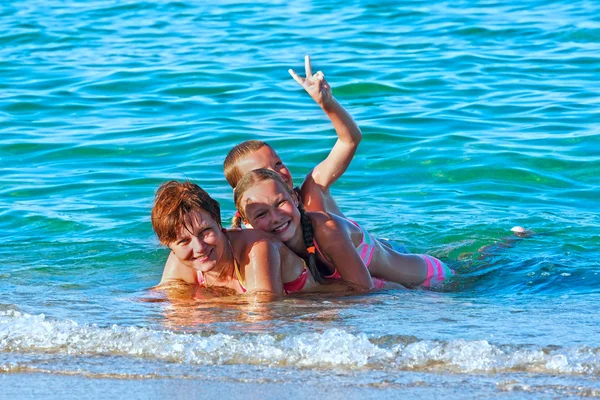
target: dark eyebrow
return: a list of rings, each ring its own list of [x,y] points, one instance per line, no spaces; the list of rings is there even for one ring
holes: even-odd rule
[[[189,219],[186,222],[185,220],[183,226],[188,233],[192,235],[194,235],[194,232],[192,232],[191,224],[192,225],[191,220],[190,222]],[[202,221],[202,223],[197,227],[199,230],[201,232],[209,228],[210,228],[210,226],[206,221]]]
[[[188,238],[186,237],[179,239],[174,242],[177,244],[179,244],[185,241],[186,240],[188,240]]]

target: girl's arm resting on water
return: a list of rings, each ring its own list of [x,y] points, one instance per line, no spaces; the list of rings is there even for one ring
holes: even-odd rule
[[[247,294],[255,295],[258,301],[268,300],[281,297],[283,293],[283,285],[281,275],[281,259],[279,250],[273,242],[267,239],[263,239],[254,243],[248,255],[248,263],[245,267],[245,285],[247,290]]]
[[[196,272],[192,269],[182,264],[176,257],[173,252],[170,252],[169,256],[164,268],[161,280],[159,285],[164,285],[171,281],[181,281],[192,284],[197,282]]]
[[[373,284],[368,270],[355,248],[351,238],[349,232],[334,219],[328,217],[323,213],[319,213],[314,217],[312,217],[313,221],[320,220],[316,225],[315,234],[315,238],[319,245],[322,252],[334,265],[340,274],[343,280],[362,287],[373,288]]]
[[[305,56],[305,68],[306,78],[302,78],[290,69],[289,73],[307,92],[313,99],[325,112],[330,119],[336,132],[338,139],[328,156],[312,170],[308,177],[323,190],[327,190],[347,169],[353,157],[362,138],[362,132],[351,116],[332,95],[331,88],[320,71],[313,75],[309,56]]]

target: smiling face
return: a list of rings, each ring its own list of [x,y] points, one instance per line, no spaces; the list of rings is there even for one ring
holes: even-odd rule
[[[213,270],[224,254],[226,242],[220,228],[219,224],[205,211],[192,211],[185,216],[184,223],[180,228],[174,241],[168,243],[168,247],[170,248],[181,263],[190,268],[205,273]]]
[[[282,183],[270,179],[255,183],[245,191],[239,203],[243,208],[243,212],[248,223],[252,228],[268,232],[275,235],[284,243],[292,239],[298,230],[301,230],[301,217],[298,208],[298,203],[296,199],[286,188],[282,187]]]
[[[236,165],[242,177],[243,176],[251,171],[263,168],[276,172],[284,181],[291,190],[293,187],[293,182],[291,174],[275,151],[268,145],[261,146],[261,148],[250,153],[238,161]]]

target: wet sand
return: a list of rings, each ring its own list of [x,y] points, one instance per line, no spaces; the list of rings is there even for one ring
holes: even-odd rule
[[[1,399],[96,399],[125,398],[129,400],[146,399],[173,399],[214,398],[227,399],[231,398],[256,399],[266,400],[273,399],[308,398],[315,397],[346,400],[357,399],[365,400],[370,399],[410,398],[415,399],[464,399],[471,398],[486,399],[490,398],[515,399],[544,397],[543,391],[530,391],[517,385],[511,390],[503,389],[485,379],[476,383],[456,376],[449,379],[448,386],[434,384],[433,386],[419,379],[417,374],[405,384],[393,384],[389,385],[384,382],[377,386],[361,386],[301,385],[295,383],[257,382],[236,382],[221,380],[206,380],[194,378],[184,379],[179,378],[171,379],[160,378],[152,379],[122,379],[94,378],[78,375],[62,375],[43,373],[19,373],[0,375],[0,385],[2,386]]]

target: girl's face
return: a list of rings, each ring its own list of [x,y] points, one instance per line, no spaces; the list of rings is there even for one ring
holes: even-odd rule
[[[251,153],[237,163],[237,166],[242,176],[253,170],[264,168],[275,172],[281,176],[291,190],[293,187],[293,182],[291,174],[275,151],[268,146],[264,146],[259,149]]]
[[[205,273],[214,269],[224,254],[226,242],[218,224],[207,212],[201,211],[194,211],[186,216],[186,226],[181,227],[176,239],[168,245],[180,262],[186,266],[195,270]]]
[[[287,242],[293,238],[299,228],[301,229],[301,219],[297,199],[293,196],[283,187],[281,183],[271,180],[266,180],[255,184],[244,193],[240,202],[247,219],[247,225],[252,228],[264,231],[273,234],[283,242]]]

